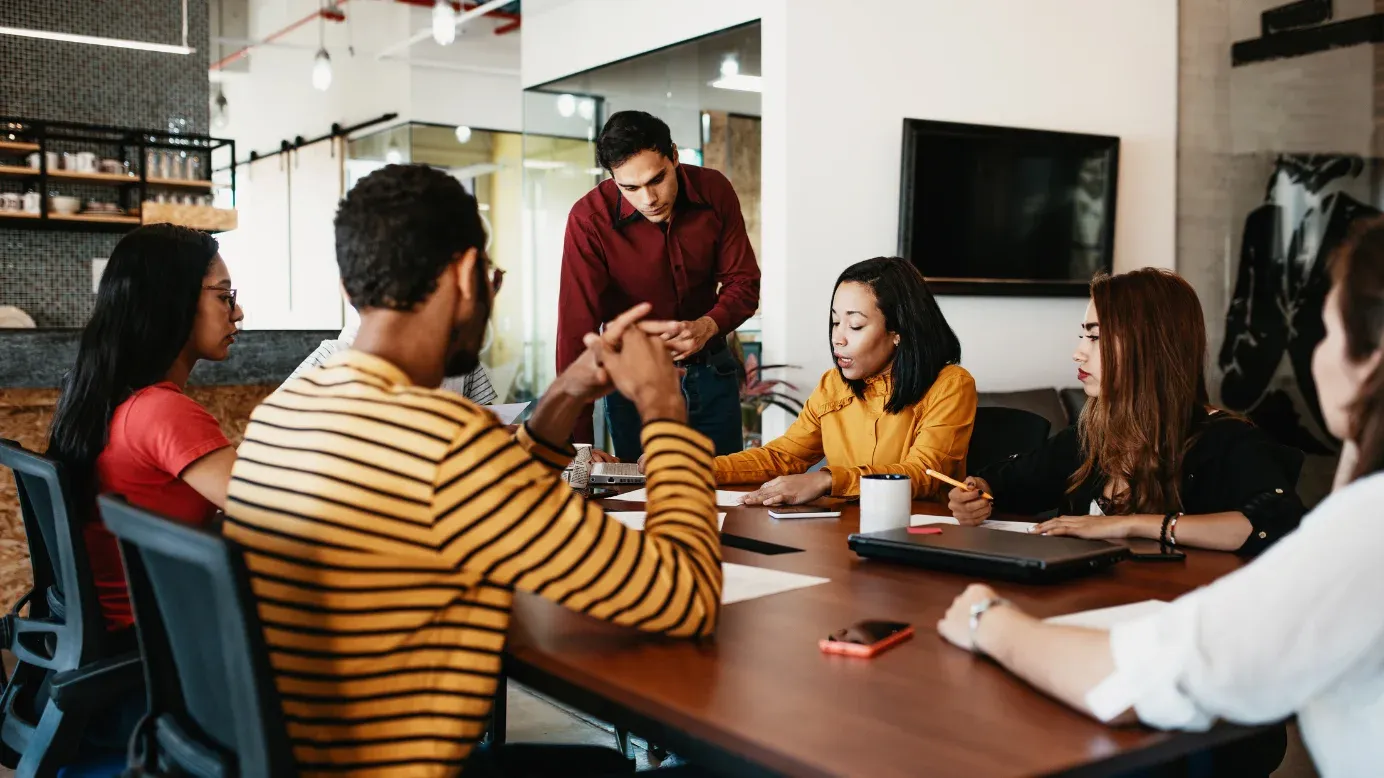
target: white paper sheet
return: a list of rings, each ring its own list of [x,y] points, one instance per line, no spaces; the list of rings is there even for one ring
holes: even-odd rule
[[[523,411],[527,407],[529,403],[518,403],[484,406],[496,416],[502,425],[510,425]]]
[[[609,512],[608,515],[631,529],[638,531],[643,531],[646,518],[646,512],[640,511],[630,511],[628,512]],[[727,513],[718,513],[718,530],[723,527]]]
[[[1147,600],[1141,602],[1086,611],[1054,617],[1044,620],[1050,624],[1108,630],[1120,623],[1137,619],[1157,613],[1169,604],[1165,601]]]
[[[980,527],[988,529],[1025,533],[1029,533],[1036,523],[998,520],[988,520],[981,523]],[[958,520],[953,517],[945,516],[919,515],[911,515],[910,520],[910,526],[921,526],[931,524],[959,525]]]
[[[723,562],[723,580],[722,603],[726,605],[826,583],[831,579]]]
[[[739,507],[745,493],[740,492],[716,490],[716,504],[721,507]],[[641,489],[610,498],[614,500],[641,502],[647,502],[647,493],[645,489]]]

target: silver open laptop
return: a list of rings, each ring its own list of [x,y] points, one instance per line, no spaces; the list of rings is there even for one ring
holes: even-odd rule
[[[596,463],[591,465],[589,479],[592,485],[629,485],[644,484],[645,476],[640,472],[637,464],[631,463]]]

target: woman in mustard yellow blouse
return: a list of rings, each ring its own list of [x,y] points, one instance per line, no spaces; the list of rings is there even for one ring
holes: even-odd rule
[[[861,476],[871,474],[903,474],[911,479],[915,499],[945,501],[949,487],[924,474],[929,468],[961,480],[978,402],[973,378],[960,365],[960,344],[920,274],[907,260],[894,257],[869,259],[849,267],[836,282],[830,319],[830,341],[836,369],[827,372],[786,434],[763,447],[714,459],[717,484],[763,483],[743,500],[748,505],[802,504],[825,496],[858,497]],[[825,456],[827,464],[820,472],[806,472]]]

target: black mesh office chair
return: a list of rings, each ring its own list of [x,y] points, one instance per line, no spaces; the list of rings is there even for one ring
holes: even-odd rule
[[[73,760],[91,715],[139,689],[143,681],[138,652],[113,645],[105,630],[87,554],[82,519],[90,510],[75,509],[66,475],[59,464],[28,451],[14,441],[0,440],[0,463],[14,473],[35,586],[0,619],[0,646],[12,652],[18,660],[12,677],[8,677],[0,702],[0,763],[15,769],[18,776],[49,776]],[[25,604],[29,609],[27,617],[19,614]]]
[[[1025,453],[1037,449],[1046,442],[1051,424],[1045,417],[1029,411],[996,406],[977,407],[966,467],[968,473],[975,473],[992,464],[1013,455]]]
[[[240,551],[218,533],[186,525],[132,506],[117,497],[103,496],[99,501],[102,517],[120,542],[146,670],[150,712],[138,733],[142,746],[141,761],[145,769],[206,778],[267,778],[297,773],[254,600]]]

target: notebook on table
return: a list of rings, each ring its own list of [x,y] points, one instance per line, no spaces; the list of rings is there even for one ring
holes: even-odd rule
[[[1105,569],[1130,556],[1128,547],[1102,541],[1001,532],[978,527],[942,526],[939,534],[912,534],[905,528],[848,536],[849,547],[860,556],[895,561],[922,567],[983,577],[1034,583],[1057,581]]]

